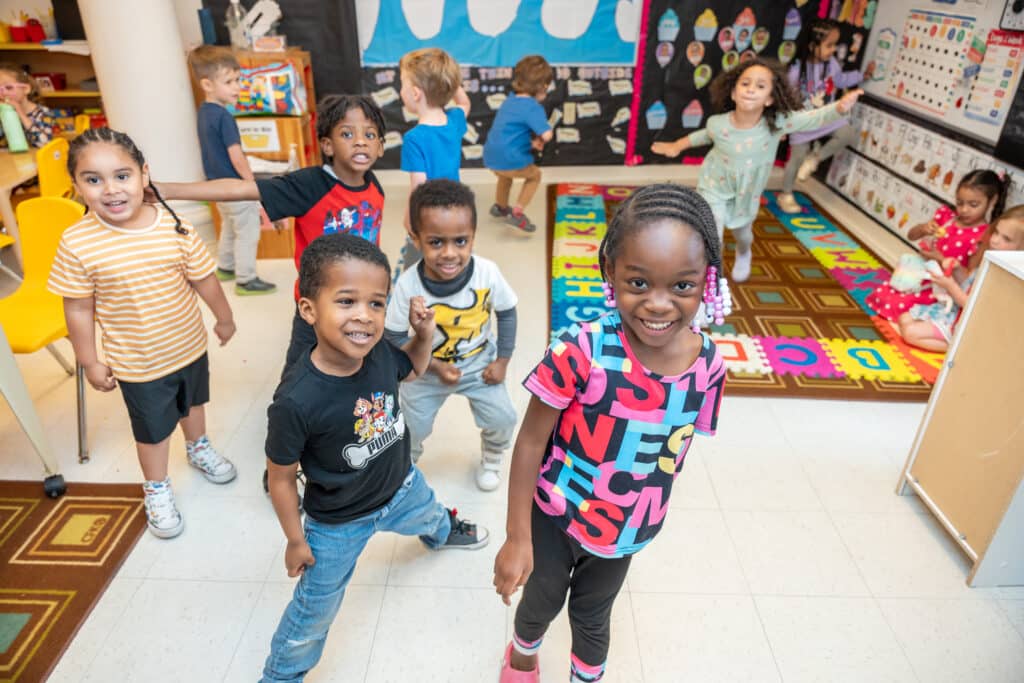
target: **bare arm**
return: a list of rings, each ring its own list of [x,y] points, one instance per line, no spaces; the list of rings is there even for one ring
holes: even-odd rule
[[[240,144],[234,144],[229,147],[227,151],[233,168],[242,180],[253,181],[254,177],[247,159],[242,149]]]
[[[84,298],[63,298],[64,311],[69,338],[72,344],[76,360],[83,368],[90,384],[99,391],[111,391],[117,386],[109,367],[100,362],[97,354],[95,341],[94,296]]]
[[[288,576],[293,577],[300,575],[307,565],[315,564],[315,558],[305,539],[302,526],[296,480],[298,463],[285,466],[276,464],[267,458],[268,488],[272,503],[279,522],[287,540],[285,562]]]
[[[916,240],[928,236],[936,234],[939,228],[935,221],[929,221],[929,222],[916,225],[909,229],[907,233],[907,238],[910,240]]]
[[[235,332],[235,325],[232,312],[220,284],[213,273],[200,280],[192,282],[192,286],[214,314],[216,321],[214,331],[223,347]]]
[[[153,182],[157,189],[165,200],[185,200],[222,202],[245,201],[258,201],[260,197],[257,185],[254,180],[232,179],[225,178],[200,182],[180,183]],[[151,197],[150,201],[155,201],[155,197]]]
[[[457,107],[462,109],[467,116],[468,116],[471,107],[471,103],[464,89],[460,86],[453,96],[454,103]]]
[[[691,147],[691,141],[689,135],[680,138],[672,142],[661,141],[653,143],[651,149],[653,153],[670,157],[675,157]]]
[[[420,376],[425,373],[431,361],[431,355],[433,336],[436,329],[436,323],[434,317],[434,311],[426,306],[425,299],[421,296],[415,296],[410,299],[409,321],[415,335],[401,348],[409,357],[413,365],[413,375],[404,379],[409,379]]]
[[[507,539],[496,557],[494,583],[496,590],[506,604],[510,604],[510,597],[520,586],[524,585],[532,570],[533,565],[531,519],[533,499],[541,463],[551,434],[561,411],[545,404],[536,397],[532,397],[523,420],[513,451],[509,481],[508,507],[506,527]]]
[[[427,177],[425,172],[410,172],[410,194],[420,185],[427,181]],[[407,204],[404,220],[404,226],[407,232],[411,232],[411,225],[408,205]]]

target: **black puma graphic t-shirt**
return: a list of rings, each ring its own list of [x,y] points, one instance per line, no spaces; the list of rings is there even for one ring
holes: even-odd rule
[[[276,464],[289,465],[299,462],[307,480],[303,506],[308,515],[323,523],[344,523],[371,513],[386,504],[399,489],[411,466],[408,435],[398,401],[398,384],[414,370],[409,356],[382,339],[364,359],[361,369],[351,376],[341,377],[325,374],[315,367],[308,351],[285,374],[268,409],[268,432],[265,449],[267,457]]]

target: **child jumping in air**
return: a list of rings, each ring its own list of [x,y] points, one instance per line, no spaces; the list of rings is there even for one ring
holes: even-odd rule
[[[382,339],[391,272],[387,258],[373,243],[351,234],[330,234],[314,240],[303,253],[299,276],[299,313],[313,327],[318,343],[303,352],[279,384],[268,412],[266,449],[271,499],[288,542],[285,554],[286,573],[300,578],[273,637],[262,679],[265,683],[299,681],[316,665],[362,550],[378,530],[419,537],[430,549],[477,549],[487,544],[488,531],[457,517],[455,510],[444,509],[410,458],[410,439],[398,400],[398,383],[425,373],[435,330],[434,315],[419,296],[410,301],[407,320],[415,335],[401,349]],[[300,462],[306,477],[304,527],[298,507],[296,469]]]
[[[491,491],[498,488],[504,451],[508,450],[518,417],[503,382],[515,343],[517,298],[495,263],[472,253],[476,227],[476,203],[472,191],[464,184],[448,180],[431,180],[415,188],[410,198],[411,235],[423,258],[399,278],[388,305],[385,334],[389,341],[401,345],[407,338],[410,303],[422,297],[433,313],[438,328],[432,340],[432,356],[427,373],[417,381],[403,386],[400,399],[410,432],[413,463],[418,460],[423,450],[422,442],[432,431],[437,412],[452,393],[467,397],[476,423],[481,430],[481,457],[475,480],[480,490]],[[497,322],[497,338],[494,332],[494,318]]]
[[[940,263],[952,257],[961,268],[968,269],[981,262],[972,258],[983,244],[990,222],[998,218],[1003,209],[1010,182],[1009,176],[1001,177],[993,171],[975,169],[963,176],[957,186],[955,208],[941,206],[931,221],[909,228],[907,238],[918,245],[918,250],[922,258],[934,260]],[[936,302],[930,282],[926,282],[918,292],[905,292],[893,287],[890,283],[881,284],[866,298],[866,302],[881,316],[893,322],[899,321],[902,315],[916,305],[929,305]]]
[[[36,101],[39,93],[36,81],[20,66],[10,63],[1,63],[0,68],[0,101],[11,105],[18,115],[24,129],[26,139],[31,148],[40,148],[53,138],[56,121],[53,111]],[[0,139],[4,132],[0,128]],[[6,137],[2,143],[6,145]]]
[[[716,108],[726,113],[709,117],[706,127],[673,142],[657,142],[652,145],[651,152],[673,157],[692,147],[713,144],[701,166],[697,189],[709,204],[714,213],[720,239],[726,227],[731,230],[736,241],[736,253],[731,276],[737,282],[747,281],[751,270],[753,235],[752,224],[759,210],[761,195],[765,188],[782,136],[803,130],[816,129],[847,114],[863,91],[858,90],[849,93],[834,104],[808,111],[800,111],[800,103],[788,83],[784,69],[780,63],[755,57],[737,68],[721,74],[712,84],[712,98]]]
[[[467,119],[471,103],[463,88],[459,64],[446,52],[438,48],[423,48],[408,53],[402,57],[399,64],[401,84],[400,96],[404,108],[416,116],[419,122],[403,136],[400,168],[410,174],[410,192],[428,180],[439,179],[460,180],[461,142],[467,130]],[[421,258],[410,237],[406,241],[403,251],[403,265],[406,270]],[[410,218],[407,210],[404,222],[406,230],[410,231]],[[456,106],[445,108],[451,100]]]
[[[870,78],[874,71],[874,62],[870,63],[862,74],[857,70],[844,71],[834,56],[840,36],[840,25],[831,19],[815,19],[806,27],[798,42],[796,58],[789,68],[788,79],[807,109],[817,108],[833,102],[840,91],[858,86],[864,78]],[[815,130],[795,132],[789,136],[790,157],[785,167],[782,191],[777,197],[778,206],[786,213],[801,213],[801,208],[792,193],[796,179],[806,180],[817,168],[820,163],[856,141],[856,131],[845,117]],[[829,140],[815,151],[810,150],[813,142],[829,136]]]
[[[207,179],[230,178],[252,181],[254,177],[242,148],[238,126],[227,108],[238,100],[240,67],[230,48],[203,44],[189,54],[189,64],[206,98],[197,112],[197,127],[204,171]],[[258,201],[218,202],[217,207],[221,220],[217,259],[218,263],[217,276],[222,281],[235,280],[235,294],[240,295],[258,295],[274,293],[276,286],[259,278],[256,272],[257,254],[263,211]]]
[[[541,105],[553,80],[553,69],[541,55],[530,55],[521,59],[514,67],[512,85],[514,95],[503,102],[488,133],[483,152],[484,164],[497,176],[496,199],[490,210],[491,215],[527,232],[534,232],[536,227],[523,212],[540,185],[541,171],[534,162],[532,150],[539,150],[552,139],[553,132]],[[510,194],[513,182],[516,178],[524,181],[516,204],[510,207]]]
[[[77,193],[89,209],[85,217],[62,234],[49,279],[48,290],[64,298],[65,318],[77,361],[83,367],[89,383],[99,391],[111,391],[119,385],[126,404],[144,478],[145,507],[149,531],[161,539],[180,535],[185,524],[176,506],[168,473],[169,441],[179,423],[185,436],[187,461],[213,483],[224,484],[237,476],[234,465],[215,450],[207,437],[204,406],[209,400],[209,376],[205,330],[197,296],[202,298],[216,317],[214,332],[223,346],[236,333],[231,310],[214,273],[215,265],[195,229],[180,218],[161,200],[159,207],[142,201],[149,178],[149,170],[141,152],[127,135],[105,128],[87,130],[71,142],[67,162]],[[96,355],[95,322],[102,329],[103,361]]]
[[[515,615],[513,639],[505,651],[500,683],[536,683],[539,679],[537,656],[544,634],[569,595],[569,619],[572,630],[571,681],[592,682],[602,678],[609,645],[609,617],[633,556],[652,540],[662,526],[672,485],[682,468],[695,431],[710,436],[715,430],[727,370],[711,339],[697,328],[698,309],[729,305],[715,220],[708,203],[691,189],[661,183],[638,189],[617,211],[599,248],[599,260],[610,312],[592,322],[573,325],[556,340],[523,384],[532,396],[514,448],[510,477],[506,541],[496,557],[494,585],[507,605],[519,586],[526,586]]]
[[[933,352],[945,352],[952,340],[953,331],[960,314],[968,299],[970,289],[974,282],[981,259],[971,262],[979,264],[969,270],[950,257],[944,265],[953,267],[951,275],[933,274],[932,281],[944,289],[952,301],[952,306],[938,302],[927,304],[915,304],[898,319],[900,332],[907,343]],[[987,243],[987,249],[999,251],[1018,251],[1024,249],[1024,204],[1007,210],[994,222]]]

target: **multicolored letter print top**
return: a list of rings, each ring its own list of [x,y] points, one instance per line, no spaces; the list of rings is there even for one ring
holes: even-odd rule
[[[709,336],[703,335],[702,349],[692,366],[678,376],[660,376],[644,368],[629,348],[618,313],[613,311],[592,322],[570,326],[550,347],[542,360],[524,382],[525,388],[546,404],[561,410],[541,467],[535,499],[536,504],[589,552],[600,557],[620,557],[637,552],[658,533],[666,516],[672,483],[680,471],[694,432],[709,435],[714,433],[726,375],[724,364]]]

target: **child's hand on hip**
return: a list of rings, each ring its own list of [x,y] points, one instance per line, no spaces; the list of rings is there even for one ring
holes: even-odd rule
[[[451,385],[457,384],[460,379],[462,374],[460,369],[453,364],[441,362],[436,365],[434,369],[444,384]]]
[[[236,331],[235,323],[231,320],[225,321],[218,321],[213,328],[215,334],[218,338],[222,347],[232,338]]]
[[[506,540],[495,558],[493,583],[497,593],[501,595],[503,602],[507,605],[511,604],[510,598],[519,588],[525,584],[533,568],[532,545],[528,542]]]
[[[295,543],[289,542],[286,548],[285,559],[286,570],[289,577],[296,577],[304,573],[307,566],[311,566],[315,564],[315,558],[308,543],[304,540]]]
[[[410,299],[409,316],[409,322],[418,337],[425,339],[432,339],[436,328],[434,310],[426,306],[424,297],[420,296],[415,296]]]
[[[110,368],[107,365],[97,362],[84,367],[84,373],[89,384],[98,391],[109,392],[116,388],[117,383]]]
[[[487,365],[482,372],[482,378],[485,384],[499,384],[504,382],[506,375],[509,358],[497,358]]]
[[[857,89],[849,92],[840,99],[837,105],[837,109],[842,115],[850,112],[860,96],[864,94],[863,89]]]

